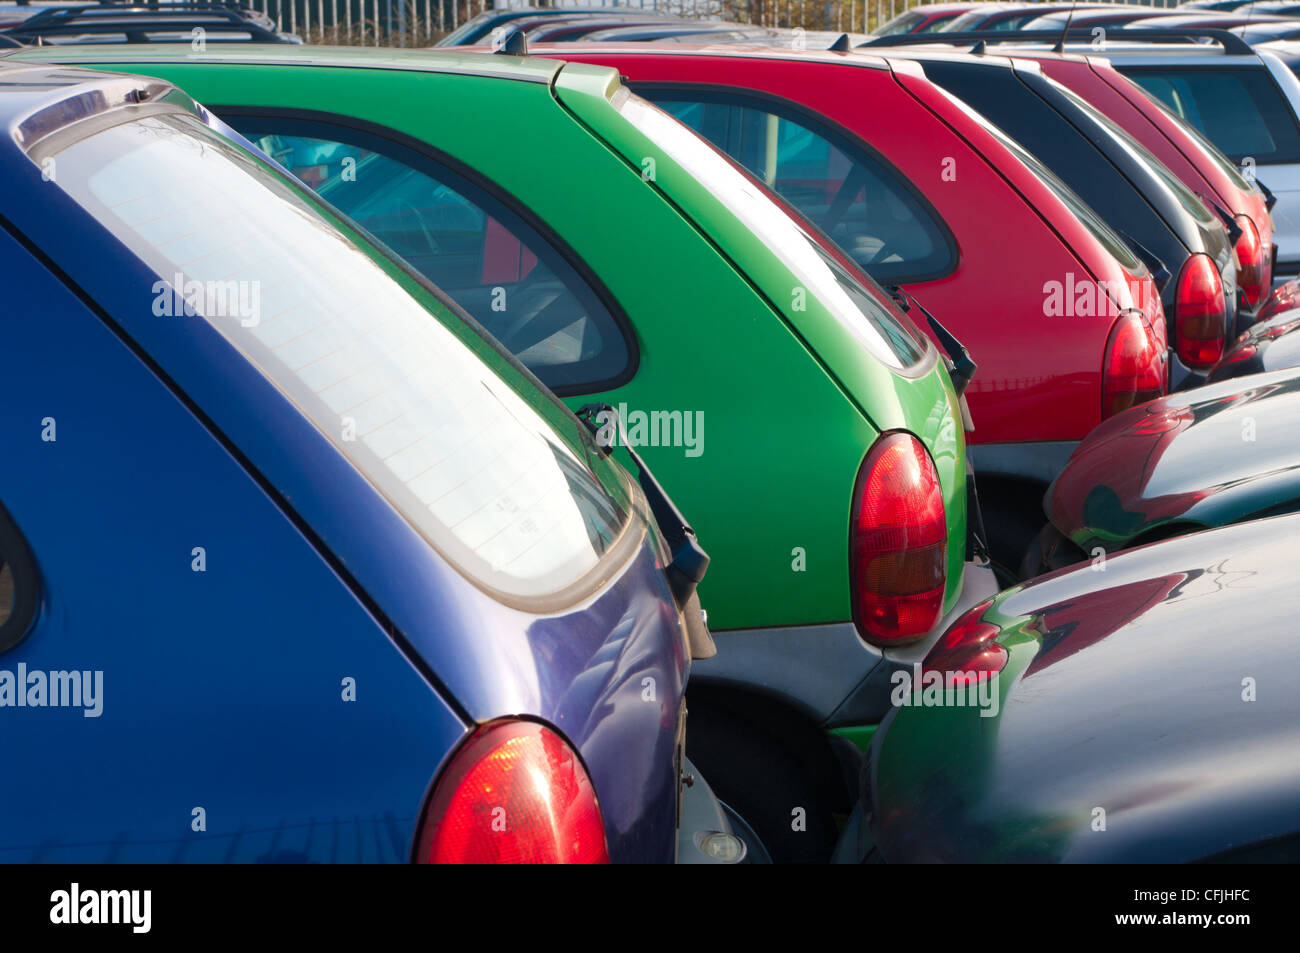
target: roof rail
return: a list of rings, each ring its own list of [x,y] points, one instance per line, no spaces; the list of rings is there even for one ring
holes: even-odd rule
[[[998,44],[1053,43],[1058,44],[1060,40],[1090,41],[1094,39],[1093,28],[1079,27],[1066,31],[1056,30],[1010,31],[967,31],[893,35],[879,37],[862,44],[857,48],[870,47],[929,45],[954,45],[963,46],[982,41],[987,45]],[[1107,43],[1209,39],[1221,44],[1226,55],[1254,54],[1254,50],[1242,37],[1223,29],[1197,28],[1140,28],[1112,29],[1105,33]]]
[[[203,19],[204,15],[185,12],[176,16],[159,16],[150,14],[117,21],[99,22],[76,22],[54,23],[32,28],[24,23],[4,31],[0,35],[25,43],[38,44],[43,40],[60,37],[124,35],[130,43],[158,42],[150,38],[150,33],[188,33],[200,28],[217,42],[230,42],[235,38],[219,39],[222,34],[243,34],[237,39],[260,43],[286,43],[293,42],[261,24],[244,20],[221,20]]]
[[[70,22],[76,20],[144,14],[175,15],[181,13],[210,13],[232,19],[249,20],[274,26],[273,20],[243,2],[216,0],[184,0],[180,2],[159,2],[155,0],[139,0],[133,3],[120,0],[100,0],[96,3],[43,8],[18,26],[22,28],[44,27],[48,24]]]

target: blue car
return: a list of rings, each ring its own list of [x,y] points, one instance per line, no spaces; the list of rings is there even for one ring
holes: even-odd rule
[[[708,560],[648,471],[633,479],[602,442],[452,302],[173,87],[157,80],[56,67],[0,65],[0,266],[5,296],[0,428],[0,763],[11,766],[0,789],[0,862],[733,862],[761,856],[684,758],[684,687],[691,660],[712,650],[693,590]]]

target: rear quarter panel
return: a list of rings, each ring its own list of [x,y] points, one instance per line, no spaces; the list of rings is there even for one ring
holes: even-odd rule
[[[0,498],[26,536],[41,574],[42,602],[31,635],[0,659],[0,670],[102,672],[99,714],[89,717],[78,707],[0,708],[0,759],[10,766],[0,798],[0,860],[11,862],[406,862],[426,787],[441,762],[465,733],[466,727],[272,500],[156,377],[56,280],[0,229],[0,269],[24,277],[7,290],[6,353],[14,363],[0,382],[0,441],[7,449],[0,473]],[[54,420],[56,440],[41,440],[41,420]]]

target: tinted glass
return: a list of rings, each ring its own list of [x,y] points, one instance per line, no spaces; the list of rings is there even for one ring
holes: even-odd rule
[[[595,391],[616,382],[630,370],[631,350],[626,337],[602,300],[563,255],[501,201],[476,184],[419,154],[347,129],[314,122],[232,117],[235,125],[265,151],[319,191],[322,196],[385,243],[469,312],[547,385],[562,392]]]
[[[154,314],[180,314],[163,320],[205,320],[280,390],[432,544],[465,573],[495,591],[522,597],[552,594],[582,579],[610,547],[626,521],[626,508],[603,490],[591,468],[586,446],[562,439],[547,420],[551,401],[517,375],[514,389],[485,362],[501,356],[476,337],[478,352],[434,316],[449,313],[432,297],[394,279],[395,265],[372,254],[253,157],[188,116],[160,115],[110,127],[59,152],[57,183],[164,279],[154,284]]]
[[[890,367],[902,369],[915,365],[927,354],[928,345],[905,316],[892,314],[883,291],[873,294],[842,266],[781,207],[762,186],[746,177],[738,168],[662,110],[622,88],[614,97],[619,111],[665,153],[697,179],[777,255],[811,297],[820,301],[875,357]]]
[[[909,31],[923,19],[923,14],[916,12],[908,12],[897,17],[874,32],[873,35],[880,36],[901,34]]]
[[[1248,156],[1259,162],[1300,161],[1300,135],[1293,112],[1262,64],[1258,68],[1128,67],[1116,64],[1130,78],[1171,109],[1175,114],[1202,133],[1235,163]]]
[[[1174,194],[1184,211],[1203,223],[1212,224],[1218,220],[1201,200],[1158,159],[1128,133],[1106,115],[1063,85],[1049,80],[1059,95],[1071,101],[1079,111],[1087,115],[1111,137],[1112,143],[1146,165],[1170,192]]]
[[[981,114],[956,97],[948,94],[951,100],[1019,159],[1075,216],[1088,230],[1097,241],[1131,273],[1139,275],[1146,273],[1146,269],[1126,244],[1097,213],[1035,156]]]
[[[1103,220],[1111,227],[1105,231],[1122,230],[1159,256],[1180,266],[1186,250],[1141,192],[1112,162],[1099,147],[1009,69],[1001,67],[927,62],[924,69],[927,75],[1005,132],[1037,160],[1032,166],[1037,173],[1049,168],[1078,198],[1071,203],[1078,215],[1083,204],[1096,210],[1089,218]]]
[[[890,284],[940,277],[955,266],[954,254],[936,215],[927,209],[897,173],[883,161],[807,117],[760,100],[693,89],[646,88],[643,94],[719,148],[811,221],[878,282]]]

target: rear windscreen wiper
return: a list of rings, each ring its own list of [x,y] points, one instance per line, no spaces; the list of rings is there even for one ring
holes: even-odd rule
[[[1215,201],[1197,193],[1197,197],[1211,210],[1216,214],[1227,230],[1230,244],[1234,246],[1242,234],[1242,230],[1233,217]]]
[[[1162,260],[1130,235],[1122,230],[1116,228],[1115,231],[1149,270],[1158,290],[1162,292],[1173,276]]]
[[[1266,199],[1266,209],[1271,212],[1277,201],[1276,197],[1267,187],[1264,183],[1257,178],[1252,179]]]
[[[918,301],[899,285],[892,285],[887,290],[894,299],[905,312],[909,312],[913,304],[924,314],[931,328],[947,355],[950,365],[950,378],[957,396],[961,396],[978,368],[963,344],[949,331]]]
[[[605,455],[609,457],[616,443],[620,442],[637,467],[639,483],[671,554],[671,561],[666,570],[669,585],[679,609],[685,609],[705,575],[710,558],[700,545],[694,531],[654,476],[648,466],[627,440],[622,420],[615,409],[608,404],[592,403],[584,406],[575,413],[596,437],[602,426],[601,420],[611,420],[617,423],[617,441],[594,441]]]

